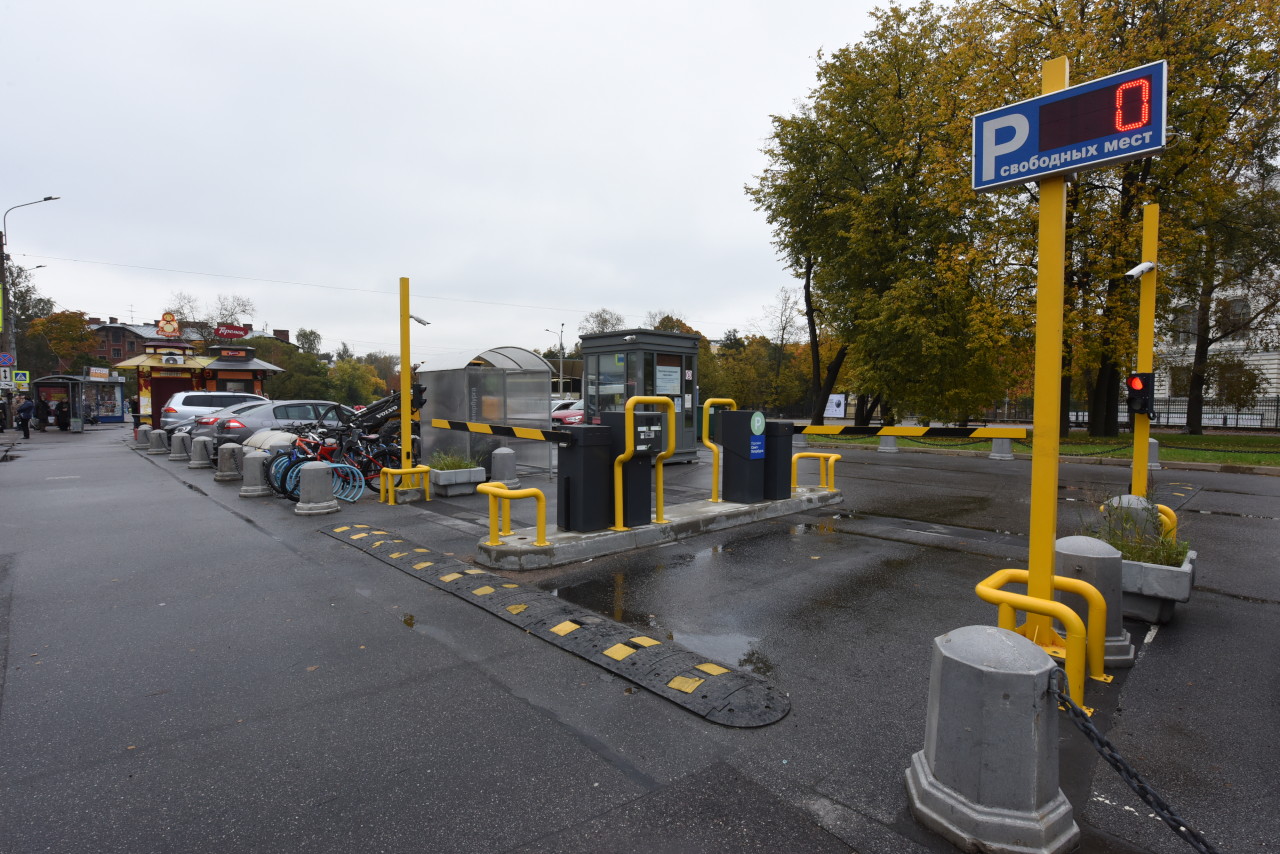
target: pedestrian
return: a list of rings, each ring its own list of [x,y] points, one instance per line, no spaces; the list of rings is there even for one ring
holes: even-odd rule
[[[3,433],[9,425],[10,413],[10,404],[8,399],[0,394],[0,433]]]
[[[139,398],[136,395],[130,398],[129,404],[136,436],[137,429],[141,426],[141,415]]]
[[[34,403],[29,399],[23,395],[19,395],[17,399],[19,403],[17,410],[18,428],[22,430],[24,439],[30,439],[29,422],[36,408]]]
[[[43,398],[39,398],[33,405],[34,418],[36,422],[36,429],[42,432],[47,428],[48,422],[48,417],[50,412],[48,402]]]

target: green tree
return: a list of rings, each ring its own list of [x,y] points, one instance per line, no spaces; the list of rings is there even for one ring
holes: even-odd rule
[[[10,315],[4,318],[5,323],[11,323],[15,332],[16,360],[20,368],[30,370],[33,378],[53,373],[57,362],[46,342],[38,336],[29,336],[25,333],[34,319],[49,315],[55,310],[53,301],[41,295],[35,286],[30,272],[21,266],[10,264],[7,269],[9,279]]]
[[[182,328],[195,330],[206,345],[235,340],[219,336],[216,330],[221,324],[241,325],[254,315],[255,305],[250,298],[234,294],[217,294],[212,305],[201,303],[193,294],[179,291],[171,294],[165,312],[172,312],[179,321]]]
[[[387,393],[387,384],[378,377],[374,366],[351,359],[340,359],[328,371],[329,381],[336,401],[349,405],[366,405]]]
[[[289,344],[274,338],[255,338],[254,343],[257,357],[281,368],[282,372],[267,379],[263,386],[267,396],[277,400],[290,399],[310,399],[333,400],[335,392],[329,377],[329,367],[314,354],[304,352]]]
[[[80,372],[83,367],[99,362],[92,356],[97,347],[97,340],[87,325],[87,317],[84,312],[62,311],[32,320],[27,327],[25,337],[43,342],[56,359],[56,372]]]
[[[579,325],[579,335],[586,335],[614,331],[625,328],[626,322],[623,316],[606,308],[602,308],[586,314]]]
[[[314,355],[319,355],[322,338],[318,331],[305,328],[299,328],[295,336],[295,339],[299,349],[304,352]]]

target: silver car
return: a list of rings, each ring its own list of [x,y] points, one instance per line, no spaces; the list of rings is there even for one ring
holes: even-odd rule
[[[243,413],[263,405],[264,400],[251,400],[195,417],[180,422],[170,431],[173,436],[184,432],[191,436],[192,441],[200,437],[215,438],[215,431],[217,423],[222,419]]]
[[[187,419],[207,414],[241,403],[250,401],[265,402],[267,398],[256,394],[240,392],[214,391],[185,391],[172,394],[161,410],[161,427],[172,434],[174,428]]]
[[[266,429],[282,429],[315,422],[331,427],[340,426],[354,416],[354,410],[331,401],[317,400],[285,400],[268,402],[243,412],[221,418],[214,427],[215,446],[220,446],[227,443],[242,443],[255,432]]]

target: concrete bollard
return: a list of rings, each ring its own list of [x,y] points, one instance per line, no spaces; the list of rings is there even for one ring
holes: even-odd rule
[[[170,450],[169,461],[185,462],[190,460],[190,456],[191,436],[186,433],[175,433],[170,440]]]
[[[1135,661],[1135,649],[1123,624],[1123,560],[1119,551],[1105,541],[1083,536],[1069,536],[1057,540],[1055,546],[1055,574],[1067,578],[1077,578],[1090,584],[1102,594],[1107,608],[1105,653],[1104,658],[1105,667],[1132,667]],[[1073,608],[1088,625],[1088,608],[1086,600],[1077,594],[1057,591],[1054,598]]]
[[[1148,470],[1159,470],[1162,468],[1159,461],[1159,442],[1155,439],[1148,439]]]
[[[150,447],[150,441],[149,436],[153,429],[148,425],[142,425],[135,431],[135,438],[134,449],[146,449]]]
[[[992,449],[989,455],[989,459],[995,460],[1008,461],[1015,459],[1012,450],[1012,439],[1008,438],[994,438],[992,441]]]
[[[304,516],[329,514],[339,511],[339,503],[333,496],[333,476],[329,465],[322,462],[308,462],[300,467],[299,500],[295,508],[295,514]]]
[[[273,456],[259,449],[245,454],[243,458],[243,482],[238,495],[243,498],[269,496],[274,493],[266,481],[266,464]]]
[[[169,453],[168,440],[168,434],[163,430],[152,430],[148,435],[149,443],[147,453],[149,455],[160,455]]]
[[[189,469],[211,468],[213,466],[212,459],[214,440],[209,437],[197,437],[192,441],[191,456],[188,466]]]
[[[1109,499],[1102,507],[1102,511],[1107,520],[1107,525],[1117,531],[1127,532],[1140,537],[1146,536],[1157,537],[1163,533],[1159,513],[1154,504],[1141,496],[1126,494]]]
[[[503,447],[494,450],[491,456],[491,471],[490,480],[505,484],[510,489],[519,488],[519,480],[516,468],[516,457],[514,449]]]
[[[242,480],[244,451],[243,446],[237,443],[228,443],[218,447],[217,470],[213,479],[218,482],[227,482]]]
[[[1057,703],[1047,690],[1055,662],[1035,644],[1014,632],[988,626],[968,626],[935,638],[931,667],[925,748],[914,755],[906,772],[909,804],[917,820],[965,851],[981,851],[990,854],[1057,854],[1074,848],[1080,836],[1070,804],[1059,786]]]
[[[878,453],[899,453],[896,440],[897,436],[880,436],[879,441]]]

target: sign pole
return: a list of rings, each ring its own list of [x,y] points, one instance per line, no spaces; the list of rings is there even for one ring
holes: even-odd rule
[[[1153,371],[1154,330],[1156,303],[1156,283],[1157,269],[1154,267],[1140,277],[1137,360],[1137,372],[1148,373]],[[1150,416],[1146,414],[1133,414],[1133,456],[1130,494],[1145,497],[1148,489]],[[1159,204],[1148,204],[1143,207],[1143,232],[1141,261],[1156,263],[1158,251]]]
[[[1036,316],[1033,434],[1028,596],[1045,600],[1053,600],[1053,587],[1058,493],[1066,243],[1066,177],[1056,176],[1039,180],[1039,235]],[[1053,628],[1053,618],[1029,612],[1021,630],[1026,637],[1042,647],[1065,650],[1065,642]],[[1065,57],[1057,57],[1043,63],[1042,94],[1048,94],[1066,88],[1069,83],[1069,60]]]

